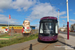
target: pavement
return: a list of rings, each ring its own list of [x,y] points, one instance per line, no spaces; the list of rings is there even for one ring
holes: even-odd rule
[[[74,36],[70,36],[70,38],[71,39],[67,40],[67,36],[64,34],[59,33],[58,37],[58,41],[56,42],[38,42],[37,39],[32,40],[25,42],[12,45],[1,48],[0,49],[1,50],[75,50],[75,39],[74,41],[75,37]]]
[[[69,35],[75,36],[75,32],[69,32]],[[67,34],[67,32],[61,32],[60,30],[60,33]]]
[[[69,41],[67,38],[67,34],[65,34],[59,33],[59,35],[63,37],[65,41],[65,43],[63,42],[61,43],[65,44],[65,50],[75,50],[75,36],[69,35]]]

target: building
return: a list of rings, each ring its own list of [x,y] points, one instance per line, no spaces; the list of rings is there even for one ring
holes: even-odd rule
[[[63,32],[66,31],[66,27],[61,27],[60,30],[61,31]]]
[[[59,30],[63,32],[67,32],[67,27],[61,27]],[[70,31],[71,31],[70,27],[69,30]]]
[[[72,32],[75,32],[75,24],[72,24],[71,27],[70,27]]]
[[[12,27],[14,31],[13,32],[16,33],[22,33],[22,29],[24,27],[21,25],[9,25],[9,33],[10,32],[12,32],[12,31]],[[0,26],[2,29],[6,29],[8,26],[7,24],[0,24]],[[35,26],[30,26],[32,30],[35,30]]]

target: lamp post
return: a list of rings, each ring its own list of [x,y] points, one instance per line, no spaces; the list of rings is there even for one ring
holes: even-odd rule
[[[66,0],[67,8],[67,38],[69,41],[69,16],[68,5],[68,0]]]

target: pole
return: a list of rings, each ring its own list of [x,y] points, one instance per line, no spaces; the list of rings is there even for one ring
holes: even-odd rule
[[[9,31],[9,20],[10,20],[8,15],[8,32],[10,35],[11,37],[11,33]]]
[[[9,16],[8,18],[8,32],[9,30]]]
[[[59,12],[60,10],[58,8],[58,34],[59,32]]]
[[[59,8],[58,10],[58,28],[59,26]]]
[[[66,0],[67,6],[67,38],[69,41],[69,16],[68,5],[68,0]]]

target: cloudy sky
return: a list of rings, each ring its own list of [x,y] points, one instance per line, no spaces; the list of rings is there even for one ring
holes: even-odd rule
[[[9,22],[9,24],[17,24],[22,25],[23,21],[25,20],[29,20],[31,25],[33,25],[38,26],[39,24],[40,17],[41,18],[45,16],[51,16],[58,17],[58,9],[60,9],[59,14],[59,24],[61,28],[62,26],[67,24],[67,17],[66,19],[67,13],[67,12],[66,8],[67,10],[66,5],[66,0],[0,0],[0,24],[8,24],[8,20]],[[70,25],[74,23],[75,23],[75,6],[74,8],[75,2],[74,4],[75,0],[69,0],[69,15]],[[11,19],[9,19],[9,13],[11,15]]]

